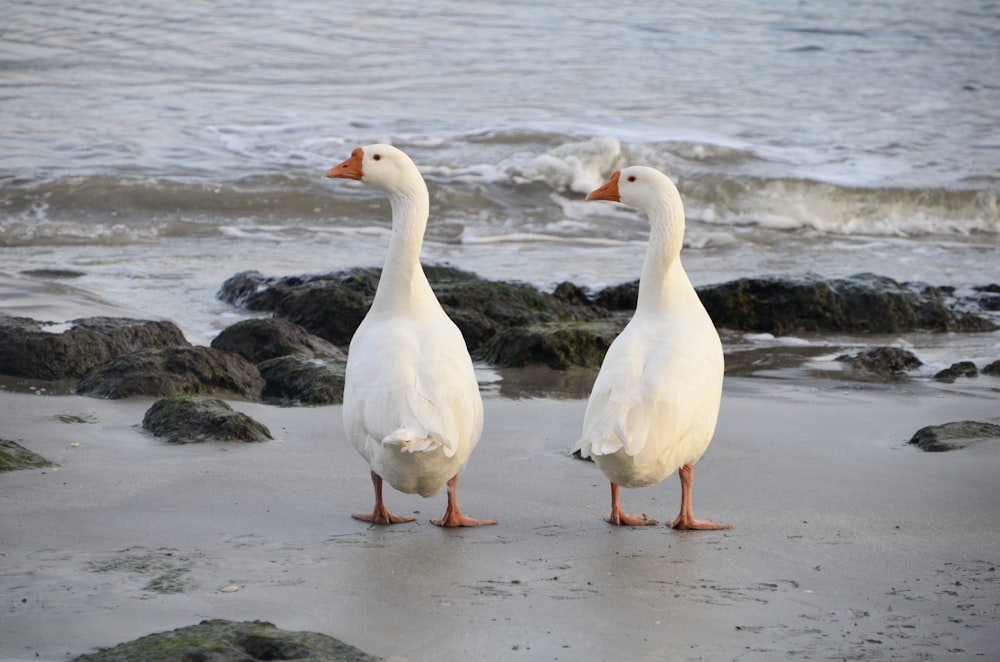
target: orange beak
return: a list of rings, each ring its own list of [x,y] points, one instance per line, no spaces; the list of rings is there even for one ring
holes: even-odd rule
[[[603,200],[607,201],[620,202],[620,197],[618,185],[620,174],[620,170],[616,170],[605,184],[587,195],[586,200]]]
[[[333,178],[343,178],[355,180],[362,180],[364,175],[363,168],[363,149],[359,147],[353,150],[350,158],[333,167],[327,171],[326,177]]]

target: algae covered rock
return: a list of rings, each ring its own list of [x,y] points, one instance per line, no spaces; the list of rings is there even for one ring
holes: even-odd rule
[[[141,426],[158,437],[164,438],[169,442],[178,444],[203,442],[208,440],[258,442],[273,439],[268,428],[246,415],[233,409],[225,402],[216,398],[206,397],[178,396],[159,399],[146,413]]]
[[[381,271],[375,268],[356,268],[327,274],[278,278],[267,278],[255,272],[243,272],[228,279],[217,294],[220,299],[253,310],[268,310],[301,326],[309,332],[339,346],[346,346],[371,305]],[[424,271],[442,306],[462,332],[470,351],[474,352],[503,328],[539,323],[593,318],[597,316],[590,306],[568,301],[525,284],[485,280],[471,273],[450,267],[424,265]]]
[[[35,468],[42,468],[54,466],[51,462],[11,440],[0,439],[0,473],[15,470]]]
[[[270,623],[259,621],[237,622],[217,619],[203,621],[196,625],[149,635],[99,652],[78,657],[75,662],[176,662],[185,660],[201,662],[253,662],[259,660],[296,660],[304,662],[376,662],[380,659],[327,635],[303,631],[295,632],[282,630]]]
[[[960,421],[940,425],[926,426],[915,433],[908,443],[930,452],[940,452],[960,449],[977,442],[1000,440],[1000,425],[990,423],[973,421]]]
[[[304,328],[310,333],[339,346],[346,346],[369,308],[377,286],[379,270],[361,268],[327,274],[285,277],[265,277],[257,272],[242,272],[225,281],[216,296],[222,300],[250,310],[267,310]]]
[[[78,319],[64,324],[37,321],[32,319],[0,316],[0,374],[43,380],[79,379],[95,368],[113,359],[142,349],[172,347],[189,345],[179,328],[173,322],[100,317]]]
[[[168,396],[184,394],[208,394],[232,396],[254,400],[259,399],[265,381],[257,368],[239,355],[204,347],[190,346],[139,351],[116,359],[100,367],[81,381],[75,389],[76,393],[114,399],[136,396]]]
[[[301,326],[283,318],[264,318],[243,320],[224,329],[210,344],[213,349],[238,354],[255,364],[275,358],[288,356],[319,357],[328,357],[346,360],[346,355],[337,347],[331,343],[310,333]]]
[[[935,380],[947,383],[952,383],[960,377],[974,377],[978,375],[978,371],[975,363],[968,361],[960,361],[939,372],[934,375]]]
[[[948,288],[936,288],[918,284],[899,283],[893,279],[873,274],[860,274],[845,278],[827,279],[809,274],[794,278],[770,277],[741,279],[722,284],[699,288],[698,293],[710,315],[717,325],[725,328],[767,332],[782,335],[800,331],[830,331],[856,333],[897,333],[923,330],[936,331],[988,331],[997,329],[996,324],[981,316],[963,311],[953,303],[953,292]]]
[[[602,320],[594,322],[573,324],[538,324],[530,326],[508,328],[498,334],[483,348],[482,357],[493,364],[503,367],[523,367],[531,365],[545,365],[554,369],[565,369],[571,367],[599,368],[610,344],[625,326],[627,320]]]
[[[345,382],[346,360],[336,361],[325,359],[310,359],[297,356],[283,356],[260,362],[257,367],[266,381],[262,394],[264,401],[277,404],[294,404],[317,405],[342,403]]]
[[[845,363],[848,369],[848,373],[852,378],[867,381],[889,382],[902,380],[907,378],[906,372],[923,364],[910,350],[893,347],[879,347],[867,351],[851,355],[843,355],[836,357],[837,361]]]

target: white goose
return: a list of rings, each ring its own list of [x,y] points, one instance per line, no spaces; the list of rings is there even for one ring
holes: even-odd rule
[[[457,476],[479,439],[483,424],[483,407],[473,366],[461,332],[445,313],[434,294],[420,265],[420,253],[429,211],[429,196],[424,180],[409,156],[391,145],[377,144],[354,149],[350,158],[327,171],[327,177],[360,180],[387,193],[392,207],[392,237],[373,304],[352,338],[349,350],[343,408],[345,432],[359,453],[369,462],[375,491],[374,513],[352,515],[357,519],[382,524],[412,521],[416,518],[393,515],[385,506],[382,497],[382,479],[402,492],[434,497],[447,483],[449,499],[444,517],[432,522],[440,526],[474,526],[497,523],[493,520],[477,520],[462,515],[457,498]]]
[[[611,483],[612,507],[607,522],[632,526],[657,524],[644,515],[626,515],[621,508],[618,486],[633,488],[657,484],[679,469],[682,491],[680,514],[670,525],[678,529],[725,529],[731,526],[694,518],[691,500],[693,468],[710,443],[716,425],[722,390],[724,359],[719,335],[679,261],[685,225],[682,201],[674,184],[665,174],[645,166],[632,166],[613,173],[608,182],[588,195],[587,199],[621,202],[645,210],[652,228],[640,280],[636,314],[609,348],[591,394],[584,419],[582,438],[574,446],[585,457],[592,457]]]

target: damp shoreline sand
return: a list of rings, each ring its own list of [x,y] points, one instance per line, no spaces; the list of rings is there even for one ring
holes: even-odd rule
[[[388,491],[388,506],[399,513],[418,513],[414,524],[372,528],[349,517],[372,506],[368,469],[343,436],[339,407],[287,408],[232,401],[233,405],[269,426],[276,441],[247,445],[216,443],[169,446],[140,431],[148,399],[119,401],[0,392],[2,435],[54,461],[59,467],[0,474],[0,659],[62,660],[143,636],[213,618],[269,621],[284,629],[322,631],[378,656],[404,660],[609,659],[933,659],[1000,655],[996,609],[999,604],[1000,449],[987,444],[947,453],[922,453],[904,443],[922,425],[996,416],[996,400],[917,387],[874,387],[740,378],[727,380],[717,436],[695,472],[695,515],[734,524],[730,532],[674,532],[662,524],[676,515],[680,495],[676,475],[655,487],[623,492],[625,509],[660,519],[660,527],[613,528],[601,519],[610,505],[608,485],[595,466],[566,454],[579,431],[585,401],[486,397],[485,435],[459,481],[462,509],[473,517],[499,518],[499,526],[447,531],[428,524],[444,510],[444,495],[427,500]]]

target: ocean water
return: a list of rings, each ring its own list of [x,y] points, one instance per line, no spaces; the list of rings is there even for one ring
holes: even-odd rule
[[[245,269],[280,276],[382,264],[389,228],[389,207],[378,192],[323,176],[357,145],[390,141],[411,154],[428,181],[433,203],[423,258],[472,270],[487,278],[520,280],[548,289],[564,279],[595,289],[637,278],[648,226],[634,210],[583,200],[613,169],[636,162],[659,167],[677,181],[688,215],[684,264],[696,285],[755,275],[814,272],[831,278],[866,271],[960,289],[1000,282],[1000,2],[963,0],[835,2],[732,0],[711,3],[489,2],[187,2],[165,9],[161,2],[5,1],[0,32],[0,273],[25,282],[43,281],[88,301],[97,299],[177,321],[193,339],[207,340],[244,314],[213,298],[223,279]],[[1000,351],[996,333],[945,339],[946,354],[981,358]]]

